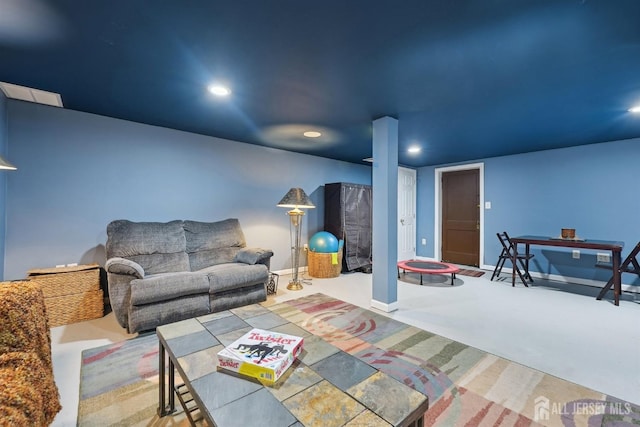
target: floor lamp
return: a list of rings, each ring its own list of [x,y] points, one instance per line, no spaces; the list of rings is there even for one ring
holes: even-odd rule
[[[288,290],[300,290],[304,287],[298,277],[300,257],[302,218],[305,213],[302,209],[316,208],[302,188],[291,188],[288,192],[277,205],[278,207],[293,208],[287,212],[290,218],[290,229],[292,232],[292,258],[293,276],[287,287]]]

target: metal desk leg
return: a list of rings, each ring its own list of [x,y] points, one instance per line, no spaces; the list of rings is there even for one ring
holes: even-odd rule
[[[614,282],[613,280],[614,292],[614,297],[615,305],[618,306],[619,304],[619,300],[621,292],[621,273],[620,269],[621,259],[621,252],[617,251],[612,251],[613,269],[613,274]]]
[[[529,272],[529,265],[530,245],[526,243],[525,248],[525,275],[524,273],[525,278],[529,277],[528,278],[532,283],[533,281]]]
[[[517,247],[518,245],[519,244],[515,243],[511,246],[513,246],[511,262],[512,262],[512,287],[515,287],[516,273],[517,266],[516,261],[517,263]]]

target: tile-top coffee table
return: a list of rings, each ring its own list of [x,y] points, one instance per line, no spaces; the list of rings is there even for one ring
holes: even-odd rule
[[[160,348],[159,415],[164,416],[175,410],[175,395],[179,397],[192,424],[198,419],[190,413],[200,414],[209,425],[218,426],[258,425],[271,426],[422,426],[424,413],[428,408],[428,397],[336,347],[260,305],[256,304],[157,327]],[[254,327],[304,337],[304,350],[300,356],[274,386],[264,386],[256,380],[217,369],[216,353]],[[175,386],[176,369],[185,385]],[[186,400],[183,396],[189,396],[194,400],[190,403],[181,401]],[[168,372],[168,390],[165,382]]]

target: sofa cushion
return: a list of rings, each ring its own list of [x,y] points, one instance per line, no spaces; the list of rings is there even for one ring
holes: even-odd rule
[[[107,241],[106,250],[107,258],[120,257],[130,259],[141,265],[147,275],[159,273],[181,271],[189,271],[189,264],[186,252],[186,243],[182,220],[177,220],[165,223],[155,222],[133,222],[126,220],[116,220],[107,225]]]
[[[221,248],[190,253],[188,255],[189,262],[191,267],[191,271],[198,271],[204,268],[220,264],[233,262],[240,248],[234,247],[228,247],[226,248]]]
[[[202,274],[187,272],[178,272],[174,273],[167,273],[149,276],[143,279],[135,279],[131,281],[131,305],[141,305],[154,303],[197,294],[208,294],[209,288],[209,282],[207,276]]]
[[[143,255],[132,256],[128,258],[144,268],[145,275],[157,274],[171,272],[186,272],[190,271],[188,255],[184,252],[178,252],[178,253]]]
[[[253,285],[243,288],[241,292],[234,290],[220,292],[210,295],[210,300],[211,312],[217,312],[234,308],[262,302],[267,300],[267,293],[264,285],[260,284]]]
[[[141,305],[130,305],[128,315],[130,332],[135,332],[151,330],[158,326],[183,320],[207,314],[211,312],[210,307],[210,296],[206,294],[186,296],[176,299],[151,304]]]
[[[249,286],[261,283],[266,283],[268,276],[268,270],[266,266],[262,264],[250,265],[239,263],[227,263],[209,267],[199,271],[199,273],[206,273],[209,283],[209,293],[213,294],[225,291]]]
[[[184,221],[184,228],[186,243],[186,251],[189,255],[189,260],[192,271],[196,271],[206,267],[218,264],[232,262],[238,250],[246,246],[245,237],[243,233],[238,219],[232,218],[221,221],[213,222]]]

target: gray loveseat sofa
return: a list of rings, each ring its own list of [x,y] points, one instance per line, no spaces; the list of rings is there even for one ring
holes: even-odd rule
[[[210,313],[259,302],[265,301],[270,259],[273,254],[272,250],[257,248],[247,248],[244,235],[237,219],[228,219],[210,223],[178,220],[165,223],[155,222],[133,222],[125,220],[116,220],[107,225],[106,261],[105,268],[107,274],[110,302],[118,323],[131,333],[153,329],[160,325]]]

